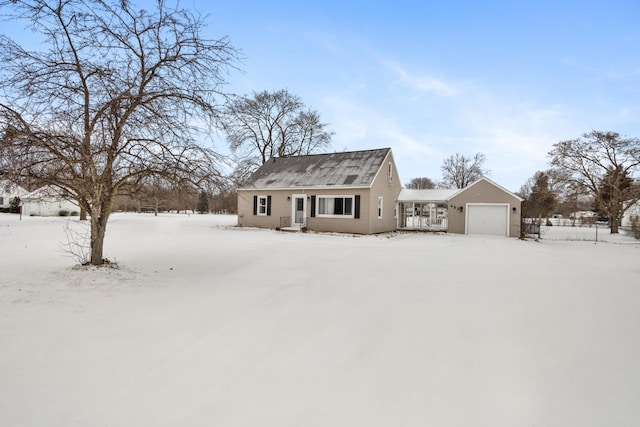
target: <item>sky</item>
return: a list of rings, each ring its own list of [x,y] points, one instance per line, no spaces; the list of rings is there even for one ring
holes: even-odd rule
[[[479,152],[485,155],[490,178],[511,191],[517,191],[536,171],[549,169],[548,151],[559,141],[577,138],[593,129],[619,132],[626,136],[640,137],[640,1],[347,1],[312,2],[284,1],[186,2],[182,4],[209,13],[211,34],[227,35],[244,56],[241,73],[233,74],[231,84],[237,94],[249,94],[253,91],[287,89],[317,111],[335,134],[332,148],[337,151],[392,147],[402,182],[422,176],[440,180],[442,160],[456,153],[470,156]]]
[[[359,1],[221,1],[185,0],[180,5],[209,16],[206,36],[213,38],[227,36],[244,58],[227,76],[229,92],[247,96],[256,91],[285,89],[297,96],[311,109],[317,110],[334,135],[331,151],[356,150],[392,147],[402,183],[419,176],[440,181],[442,160],[457,153],[464,155],[485,154],[488,177],[511,191],[517,191],[536,171],[549,169],[548,151],[559,141],[577,138],[590,130],[614,131],[629,137],[640,137],[640,26],[640,2],[636,1]],[[221,150],[226,146],[222,138],[216,143]]]

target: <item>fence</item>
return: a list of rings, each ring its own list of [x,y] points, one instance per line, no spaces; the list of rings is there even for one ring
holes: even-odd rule
[[[610,234],[610,226],[601,224],[595,224],[591,225],[578,225],[574,226],[552,225],[541,225],[539,235],[541,239],[546,240],[571,241],[586,241],[616,243],[637,243],[636,239],[640,238],[640,233],[630,227],[619,227],[619,233],[615,234]]]

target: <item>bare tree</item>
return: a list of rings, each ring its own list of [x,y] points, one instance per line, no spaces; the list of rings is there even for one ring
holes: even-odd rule
[[[567,172],[569,176],[568,181],[575,186],[590,193],[601,210],[607,214],[610,221],[611,233],[618,233],[619,221],[628,207],[640,198],[640,186],[631,184],[634,175],[640,168],[640,140],[636,138],[626,138],[615,132],[594,131],[583,134],[580,138],[558,142],[549,153],[552,165]]]
[[[226,38],[210,40],[203,37],[204,19],[184,9],[170,7],[165,0],[158,0],[145,11],[128,1],[108,0],[0,0],[0,10],[10,19],[26,21],[31,31],[42,36],[43,51],[29,51],[6,36],[0,36],[0,87],[6,98],[0,105],[0,129],[4,129],[4,136],[0,140],[0,158],[12,159],[11,169],[17,174],[31,177],[41,184],[51,184],[68,190],[91,217],[91,265],[103,264],[103,242],[114,199],[117,194],[130,193],[148,176],[158,175],[175,182],[191,182],[197,185],[217,177],[217,154],[197,143],[199,134],[218,117],[216,101],[222,94],[223,72],[237,60],[237,52]]]
[[[416,178],[413,178],[404,186],[408,189],[432,189],[436,188],[436,183],[428,177],[420,177]]]
[[[484,169],[485,156],[480,153],[476,153],[473,157],[469,157],[458,153],[445,159],[441,168],[443,175],[442,186],[452,188],[464,188],[483,176],[488,175],[489,171]]]
[[[238,163],[245,171],[236,171],[236,174],[243,175],[261,165],[271,158],[310,154],[324,150],[330,146],[333,133],[326,129],[327,125],[321,122],[319,113],[306,108],[300,99],[284,89],[274,92],[255,92],[250,96],[233,97],[225,106],[223,125],[231,151],[240,159]]]

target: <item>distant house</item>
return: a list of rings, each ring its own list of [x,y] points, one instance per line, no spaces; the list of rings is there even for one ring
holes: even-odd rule
[[[308,230],[368,234],[391,231],[397,229],[396,203],[401,187],[391,149],[379,149],[270,159],[257,170],[246,184],[238,190],[238,225],[252,227],[308,229]]]
[[[79,213],[79,209],[78,204],[71,200],[65,191],[55,186],[46,186],[29,193],[22,197],[22,211],[23,215],[32,216],[52,216],[75,214]]]
[[[400,216],[397,228],[408,229],[440,230],[460,234],[471,234],[494,235],[513,237],[520,237],[521,206],[523,199],[500,186],[486,177],[482,177],[463,189],[425,190],[417,190],[403,189],[400,194],[398,200]]]
[[[630,205],[627,209],[621,220],[620,225],[623,227],[631,227],[635,226],[636,227],[640,226],[640,201],[636,201],[636,202]]]
[[[521,198],[488,179],[483,177],[464,189],[426,190],[401,189],[391,148],[271,159],[260,167],[252,176],[246,185],[238,190],[238,225],[251,227],[308,229],[312,230],[372,234],[400,229],[445,231],[453,233],[498,235],[516,237],[520,236]]]
[[[12,200],[17,197],[21,198],[29,192],[22,187],[8,180],[0,180],[0,208],[9,208]]]

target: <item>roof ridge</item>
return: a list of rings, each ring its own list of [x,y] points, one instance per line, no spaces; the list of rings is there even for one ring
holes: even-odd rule
[[[278,156],[270,158],[269,160],[273,159],[277,159],[281,160],[283,159],[298,158],[305,157],[322,156],[342,154],[346,154],[361,153],[379,151],[386,151],[391,150],[391,147],[386,147],[382,148],[372,149],[361,150],[357,150],[341,151],[325,153],[314,153],[302,155],[290,156],[286,156],[278,157]]]

